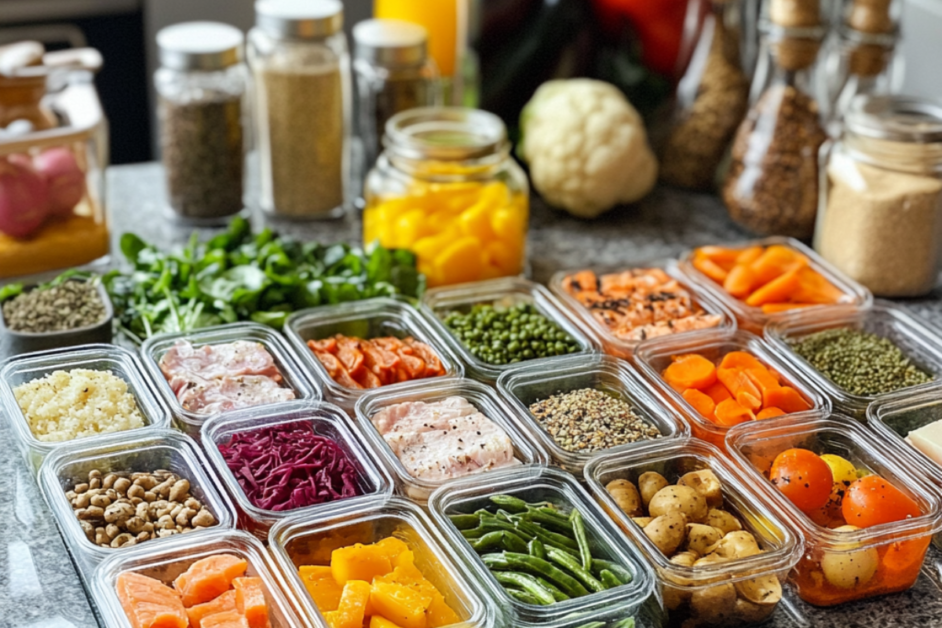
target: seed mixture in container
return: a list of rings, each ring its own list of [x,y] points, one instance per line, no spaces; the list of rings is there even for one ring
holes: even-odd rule
[[[435,351],[428,345],[411,337],[401,339],[394,337],[381,337],[367,340],[338,334],[332,337],[320,340],[309,340],[307,344],[335,382],[348,388],[359,389],[375,388],[391,384],[445,375],[445,369]]]
[[[216,414],[242,408],[296,399],[294,391],[283,386],[283,378],[273,357],[260,342],[242,341],[216,345],[205,345],[199,348],[184,340],[180,340],[160,358],[159,366],[184,410],[202,415]]]
[[[467,475],[519,464],[514,455],[513,442],[504,430],[463,397],[453,396],[437,402],[406,402],[386,407],[371,418],[371,422],[413,478],[434,482],[439,482]]]
[[[303,421],[236,433],[227,444],[220,444],[218,448],[227,465],[252,504],[261,509],[280,512],[360,495],[357,469],[344,450],[334,441],[316,434],[312,425]]]
[[[576,508],[566,512],[558,506],[549,502],[529,503],[512,495],[491,496],[489,508],[479,510],[472,514],[452,514],[448,516],[510,597],[526,604],[545,606],[611,589],[631,582],[632,576],[628,570],[614,562],[597,558],[593,552],[581,513]]]
[[[127,547],[150,540],[193,531],[216,525],[216,517],[191,493],[189,480],[169,471],[161,469],[148,472],[131,472],[103,473],[95,468],[87,474],[87,481],[76,482],[66,494],[87,538],[100,547]]]
[[[722,321],[722,316],[705,312],[692,298],[689,292],[680,285],[678,281],[659,268],[638,268],[598,276],[591,270],[582,271],[568,276],[562,282],[563,289],[589,310],[593,317],[617,337],[624,340],[640,340],[682,332],[717,327]]]
[[[248,565],[247,561],[230,554],[217,554],[196,561],[169,586],[159,580],[130,571],[119,573],[115,586],[122,607],[134,628],[271,628],[265,585],[261,578],[245,576]]]
[[[48,333],[77,329],[102,323],[108,313],[95,284],[91,282],[81,281],[63,281],[57,285],[37,288],[20,294],[3,302],[2,313],[5,326],[13,332]]]
[[[69,371],[58,371],[15,387],[13,393],[34,437],[43,442],[59,442],[77,439],[104,433],[124,431],[145,426],[146,422],[134,396],[130,391],[127,382],[110,372],[84,369],[73,369]]]
[[[393,535],[372,544],[354,544],[333,550],[329,565],[301,565],[298,572],[308,592],[330,628],[353,628],[367,625],[371,628],[437,628],[461,622],[461,618],[447,603],[442,594],[414,563],[414,553],[404,541]]]
[[[660,431],[637,414],[631,404],[597,389],[586,388],[564,393],[559,393],[529,405],[530,412],[560,447],[570,452],[589,453],[625,444],[662,437]]]
[[[851,394],[868,396],[887,393],[933,381],[934,377],[913,364],[891,340],[869,332],[847,328],[839,328],[822,331],[790,343],[793,350],[834,383]]]
[[[500,308],[486,304],[475,305],[469,313],[449,312],[443,318],[443,322],[474,356],[488,364],[501,365],[532,359],[573,353],[581,350],[580,346],[565,330],[542,314],[531,304],[521,303],[510,307]]]

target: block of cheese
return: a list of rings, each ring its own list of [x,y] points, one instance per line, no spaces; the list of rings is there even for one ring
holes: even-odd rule
[[[938,464],[942,467],[942,421],[937,421],[910,432],[906,438],[907,442]]]

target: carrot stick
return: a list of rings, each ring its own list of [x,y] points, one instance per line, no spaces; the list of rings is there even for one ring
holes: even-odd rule
[[[766,304],[762,306],[762,311],[767,314],[779,313],[809,307],[816,305],[812,303],[772,303],[770,304]]]
[[[727,275],[723,283],[723,288],[733,296],[739,299],[743,299],[749,296],[752,292],[755,286],[755,275],[749,266],[740,264],[733,267]]]
[[[779,380],[770,370],[763,366],[759,368],[746,369],[745,374],[761,393],[763,408],[776,405],[769,402],[769,394],[774,391],[778,391],[781,387]]]
[[[794,388],[787,386],[782,386],[777,390],[771,391],[767,394],[766,405],[772,407],[777,407],[788,413],[799,412],[809,410],[811,406],[807,402]]]
[[[749,266],[754,273],[757,286],[762,286],[791,270],[807,265],[807,259],[802,255],[785,246],[779,245],[772,245],[767,248],[761,256]]]
[[[717,377],[722,384],[729,390],[735,400],[741,405],[751,410],[759,410],[762,406],[762,394],[742,369],[721,368],[717,370]]]
[[[797,303],[826,304],[838,303],[845,294],[819,273],[810,267],[798,268],[799,286],[792,295],[790,300]]]
[[[763,247],[759,246],[753,246],[742,250],[736,258],[736,265],[750,265],[760,257],[764,251]]]
[[[691,388],[683,392],[683,398],[702,416],[710,420],[714,420],[714,413],[716,405],[714,401],[709,396],[698,390]]]
[[[731,398],[717,405],[715,410],[716,424],[729,427],[751,420],[755,420],[755,416],[750,410],[744,407]]]
[[[720,284],[724,283],[728,273],[727,271],[708,258],[695,256],[692,263],[695,268],[712,280]]]
[[[751,294],[746,300],[747,305],[755,307],[765,305],[771,303],[781,303],[790,301],[792,295],[798,290],[800,283],[798,268],[787,272],[766,284]]]
[[[762,410],[756,415],[756,419],[759,420],[771,418],[778,416],[781,416],[787,414],[779,408],[775,407],[767,407]]]
[[[710,361],[698,354],[688,354],[674,357],[674,361],[663,373],[665,381],[681,394],[689,388],[702,389],[712,385],[716,380],[717,375],[715,365]]]
[[[718,246],[705,246],[697,249],[695,254],[709,259],[719,266],[727,270],[736,264],[738,256],[744,251],[738,248],[730,248]]]

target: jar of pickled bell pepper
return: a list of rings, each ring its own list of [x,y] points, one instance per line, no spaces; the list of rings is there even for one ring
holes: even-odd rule
[[[416,254],[418,267],[432,287],[517,275],[523,273],[529,209],[527,176],[511,157],[505,126],[497,116],[483,111],[463,108],[417,108],[397,114],[387,122],[384,139],[385,150],[367,177],[364,192],[366,207],[363,218],[364,244],[378,242],[385,247],[409,249]]]

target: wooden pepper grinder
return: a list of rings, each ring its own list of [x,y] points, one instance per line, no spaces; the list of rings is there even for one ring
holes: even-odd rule
[[[851,51],[849,61],[851,73],[861,77],[875,77],[884,71],[889,63],[895,44],[890,45],[888,41],[884,43],[876,43],[880,36],[891,36],[896,30],[896,25],[890,11],[891,0],[853,0],[846,17],[846,25],[851,31],[865,35],[862,39]]]
[[[822,23],[820,0],[771,0],[769,15],[771,22],[776,26],[788,29],[821,27]],[[777,64],[787,71],[797,71],[805,69],[814,64],[821,47],[821,39],[817,37],[798,37],[783,35],[772,45]]]

